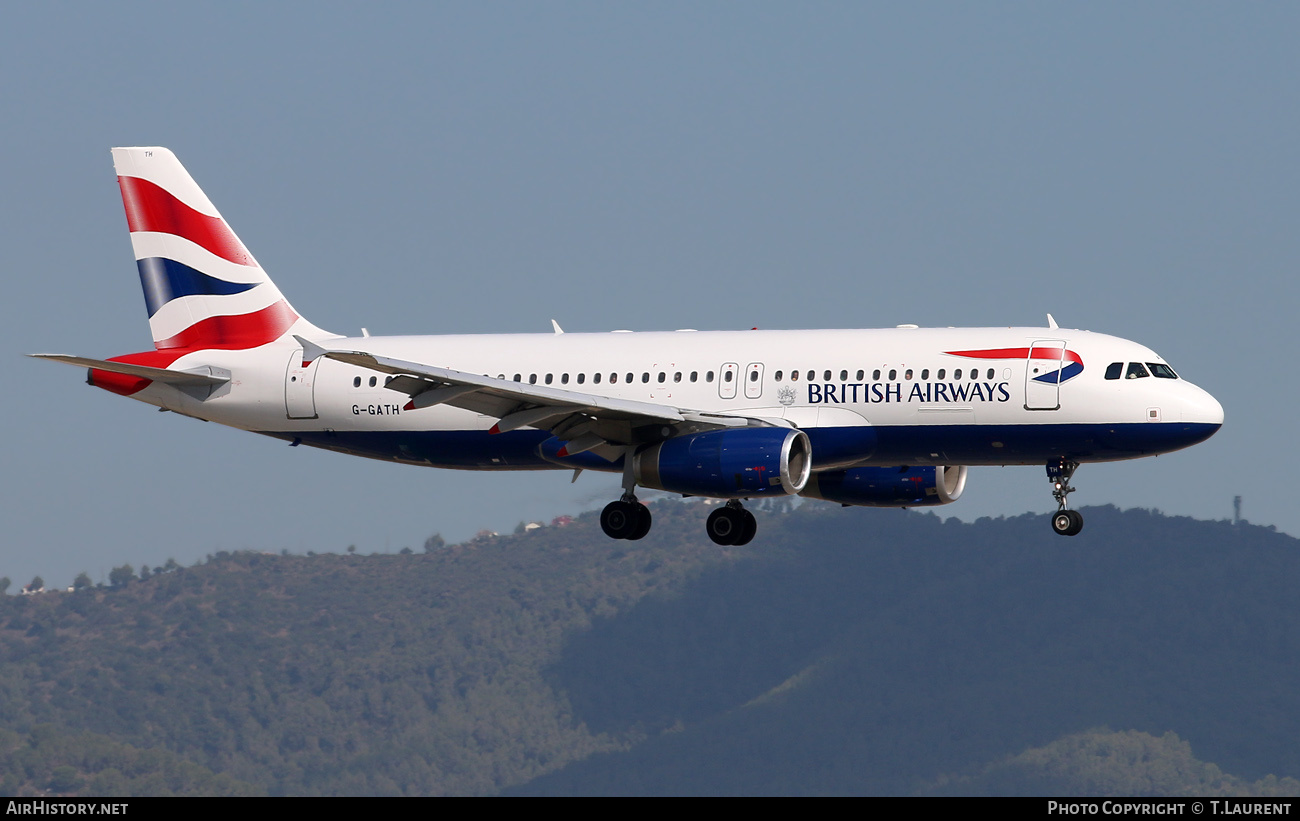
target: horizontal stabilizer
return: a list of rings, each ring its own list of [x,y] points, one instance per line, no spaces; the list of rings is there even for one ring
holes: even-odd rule
[[[34,354],[30,357],[60,362],[67,364],[147,379],[180,387],[212,387],[230,382],[230,375],[216,375],[205,373],[180,371],[66,355],[44,354]]]

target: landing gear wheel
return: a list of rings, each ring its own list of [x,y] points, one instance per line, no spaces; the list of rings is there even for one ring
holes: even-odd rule
[[[633,503],[637,509],[637,528],[626,538],[633,541],[642,539],[649,533],[652,523],[652,516],[649,508],[639,503]]]
[[[1078,511],[1070,510],[1060,510],[1052,518],[1052,528],[1058,535],[1071,536],[1077,535],[1083,529],[1083,517]]]
[[[1067,509],[1067,497],[1076,489],[1070,486],[1070,482],[1080,463],[1064,458],[1051,460],[1046,466],[1048,478],[1053,484],[1053,497],[1058,503],[1058,512],[1052,516],[1053,531],[1060,535],[1071,536],[1077,535],[1083,529],[1083,517],[1079,512]]]
[[[747,544],[756,536],[757,524],[755,518],[751,512],[747,510],[742,510],[743,522],[740,536],[732,543],[736,546],[742,546]]]
[[[746,511],[729,507],[721,507],[711,513],[706,522],[706,530],[711,540],[717,544],[725,546],[734,545],[744,532],[744,519],[743,515]]]
[[[641,515],[637,509],[645,509],[639,503],[620,500],[609,503],[603,510],[601,514],[601,527],[606,535],[614,539],[629,539],[641,526]],[[645,530],[649,531],[649,519],[647,511]]]

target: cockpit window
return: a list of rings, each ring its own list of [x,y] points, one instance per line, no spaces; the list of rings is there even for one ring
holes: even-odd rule
[[[1152,375],[1158,378],[1177,379],[1177,375],[1168,365],[1161,363],[1146,363]]]
[[[1126,375],[1126,379],[1144,378],[1150,376],[1143,364],[1138,362],[1128,363]]]
[[[1105,379],[1110,380],[1117,380],[1121,378],[1123,370],[1124,363],[1120,362],[1115,362],[1108,365],[1105,374]]]

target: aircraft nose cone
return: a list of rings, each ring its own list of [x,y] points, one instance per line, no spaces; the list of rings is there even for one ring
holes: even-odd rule
[[[1183,405],[1183,421],[1206,425],[1211,425],[1216,429],[1221,426],[1224,420],[1224,413],[1222,405],[1212,395],[1197,387],[1193,394],[1185,398]]]

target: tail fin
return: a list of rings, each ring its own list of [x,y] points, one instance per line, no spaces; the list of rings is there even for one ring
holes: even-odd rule
[[[171,151],[160,147],[114,148],[112,151],[156,349],[248,349],[296,335],[317,339],[333,336],[312,325],[297,314]]]

